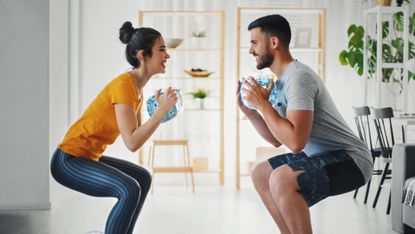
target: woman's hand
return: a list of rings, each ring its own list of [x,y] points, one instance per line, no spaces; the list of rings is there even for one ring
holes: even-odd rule
[[[271,81],[268,86],[267,88],[263,88],[262,86],[258,84],[254,78],[250,76],[248,79],[243,80],[243,85],[242,92],[246,95],[245,98],[248,102],[258,110],[262,109],[263,106],[267,103],[274,83]]]
[[[175,105],[178,99],[177,93],[170,87],[162,94],[159,93],[161,93],[161,89],[156,91],[156,99],[159,105],[159,109],[166,113]]]

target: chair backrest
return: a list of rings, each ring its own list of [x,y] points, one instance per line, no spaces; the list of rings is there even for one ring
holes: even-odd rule
[[[364,106],[360,107],[353,107],[354,112],[355,114],[354,118],[358,132],[359,137],[367,146],[372,152],[373,150],[372,140],[371,131],[369,118],[370,114],[370,110],[368,106]]]
[[[384,108],[373,109],[373,114],[375,126],[378,137],[379,145],[380,143],[382,157],[389,158],[393,157],[392,156],[392,148],[395,143],[392,122],[392,118],[394,117],[392,108],[388,107]]]

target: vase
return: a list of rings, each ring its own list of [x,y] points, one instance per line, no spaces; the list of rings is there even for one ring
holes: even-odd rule
[[[204,99],[203,98],[199,98],[199,109],[204,109]]]
[[[206,46],[206,38],[204,37],[193,37],[193,35],[190,39],[191,43],[191,47],[194,48],[200,49],[201,48],[205,48]]]
[[[391,0],[378,0],[379,5],[386,6],[391,6]]]
[[[403,0],[397,0],[396,2],[398,7],[401,7],[402,3],[403,5]]]

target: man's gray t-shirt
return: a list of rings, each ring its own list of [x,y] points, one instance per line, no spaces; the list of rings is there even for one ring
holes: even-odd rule
[[[275,84],[277,89],[277,99],[274,104],[274,108],[282,117],[286,118],[286,111],[295,110],[308,110],[313,111],[313,124],[310,137],[303,151],[310,157],[317,153],[343,149],[355,162],[360,169],[366,181],[370,180],[372,172],[373,164],[369,151],[365,144],[354,134],[338,111],[328,91],[319,77],[311,68],[297,61],[293,61],[288,65],[283,73]]]

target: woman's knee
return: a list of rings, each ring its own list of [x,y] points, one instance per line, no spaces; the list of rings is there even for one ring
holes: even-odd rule
[[[146,185],[151,185],[152,180],[152,176],[150,172],[146,170],[145,170],[143,174],[143,179]]]
[[[146,170],[143,177],[143,182],[139,184],[141,184],[142,191],[143,193],[147,193],[150,189],[152,181],[152,175]]]
[[[123,191],[119,191],[119,198],[121,199],[125,199],[129,200],[138,201],[139,200],[142,193],[142,189],[139,183],[135,180],[131,178],[131,180],[125,181],[122,186],[121,189]]]
[[[134,178],[136,184],[137,182],[141,190],[141,193],[146,193],[149,191],[151,184],[152,180],[152,176],[149,171],[145,169],[140,169],[142,170],[138,170],[133,174],[130,175]]]

